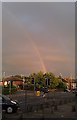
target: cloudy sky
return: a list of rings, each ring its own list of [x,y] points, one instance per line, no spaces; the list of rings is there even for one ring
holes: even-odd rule
[[[60,73],[64,76],[68,76],[73,75],[74,77],[75,63],[75,3],[27,3],[21,2],[23,3],[3,3],[2,6],[2,56],[2,72],[5,72],[7,76],[8,75],[21,74],[29,75],[30,73],[42,71],[45,72],[51,72],[55,74],[55,75],[59,75]]]

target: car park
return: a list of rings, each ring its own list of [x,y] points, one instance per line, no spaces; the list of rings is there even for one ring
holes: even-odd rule
[[[14,101],[9,98],[10,98],[4,95],[0,95],[0,106],[2,107],[2,111],[8,112],[7,113],[14,113],[14,112],[17,112],[17,110],[19,109],[19,105],[17,101]],[[2,106],[1,106],[2,105]]]

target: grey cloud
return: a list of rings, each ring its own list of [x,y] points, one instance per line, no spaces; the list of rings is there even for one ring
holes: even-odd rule
[[[75,48],[75,12],[74,8],[75,8],[74,3],[3,3],[3,27],[2,25],[3,31],[2,47],[3,57],[3,71],[6,71],[8,75],[9,74],[20,72],[26,73],[27,74],[31,72],[39,71],[42,67],[40,63],[40,59],[38,54],[39,54],[47,69],[47,70],[56,72],[54,73],[59,73],[59,71],[63,71],[64,75],[68,73],[68,74],[72,71],[74,75],[74,70]],[[69,64],[70,65],[66,65],[66,60]],[[51,59],[51,58],[53,57],[53,63]],[[18,64],[15,63],[19,60]],[[17,65],[16,70],[15,67],[16,65]],[[60,62],[58,61],[56,60],[60,60]],[[55,67],[57,67],[55,71]],[[62,62],[63,60],[64,64]],[[64,60],[62,59],[65,58]]]

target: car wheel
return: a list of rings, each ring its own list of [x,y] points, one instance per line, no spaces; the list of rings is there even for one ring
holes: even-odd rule
[[[8,113],[12,113],[13,112],[13,108],[12,107],[8,107],[6,111]]]

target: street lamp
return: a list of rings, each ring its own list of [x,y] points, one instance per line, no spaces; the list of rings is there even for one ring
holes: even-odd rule
[[[3,72],[3,78],[5,78],[5,72]]]
[[[8,81],[9,85],[9,97],[11,94],[11,81],[12,80]]]
[[[23,89],[24,91],[24,86],[25,80],[23,77]]]
[[[21,77],[23,81],[23,91],[24,89],[24,84],[25,80],[23,75],[21,73]]]

